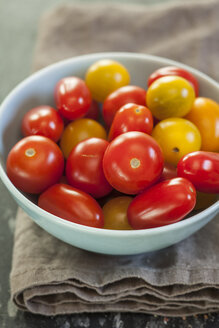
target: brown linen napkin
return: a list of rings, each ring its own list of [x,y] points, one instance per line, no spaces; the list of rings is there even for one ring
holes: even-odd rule
[[[152,313],[168,316],[179,316],[218,311],[219,307],[219,221],[217,217],[204,228],[189,238],[164,250],[132,256],[106,256],[84,251],[61,242],[38,227],[20,208],[17,214],[12,270],[10,278],[12,299],[20,309],[45,315],[87,312],[107,312],[111,311]],[[218,40],[219,30],[218,19],[219,1],[190,2],[155,6],[103,4],[69,5],[58,7],[45,15],[41,23],[34,63],[34,69],[38,69],[58,60],[80,54],[103,51],[130,51],[157,54],[181,61],[199,69],[218,79],[219,73],[217,69],[219,44]]]

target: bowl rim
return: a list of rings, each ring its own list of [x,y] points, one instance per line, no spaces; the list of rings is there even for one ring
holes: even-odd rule
[[[24,204],[27,209],[31,212],[39,213],[39,215],[47,218],[50,222],[54,222],[60,226],[65,226],[82,232],[104,236],[115,237],[134,237],[145,235],[155,235],[163,233],[166,231],[170,232],[176,230],[181,229],[182,226],[187,227],[199,221],[209,215],[219,212],[219,200],[204,210],[192,216],[172,224],[154,228],[135,230],[115,230],[100,228],[96,228],[75,223],[68,221],[43,210],[30,200],[12,184],[5,171],[2,165],[2,161],[0,161],[0,177],[5,186],[14,197]],[[47,66],[34,73],[26,78],[15,87],[6,97],[0,105],[0,122],[1,120],[1,116],[11,99],[24,88],[30,81],[34,81],[40,76],[46,74],[54,69],[58,69],[64,65],[79,61],[96,60],[107,58],[120,60],[117,58],[121,57],[124,59],[135,59],[150,60],[158,63],[161,65],[166,65],[177,66],[188,70],[192,73],[206,80],[219,89],[219,83],[204,73],[187,65],[168,58],[146,54],[131,52],[97,52],[99,53],[94,53],[77,56],[62,60]],[[35,218],[34,222],[38,222]]]

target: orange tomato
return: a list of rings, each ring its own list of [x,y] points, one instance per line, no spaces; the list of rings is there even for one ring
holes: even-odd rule
[[[83,140],[94,137],[104,139],[108,138],[105,130],[101,124],[94,120],[93,119],[83,118],[84,119],[80,119],[73,121],[67,125],[62,135],[60,142],[60,147],[63,153],[65,158],[67,159],[73,147]]]
[[[201,150],[207,151],[218,152],[219,150],[219,104],[209,98],[197,97],[194,102],[191,110],[185,118],[192,122],[196,125],[200,132],[202,139],[202,143]]]
[[[132,197],[126,196],[120,196],[122,197],[117,197],[109,200],[103,207],[104,219],[104,227],[105,229],[118,230],[132,230],[132,229],[128,222],[127,215],[127,210],[129,205],[133,199]]]

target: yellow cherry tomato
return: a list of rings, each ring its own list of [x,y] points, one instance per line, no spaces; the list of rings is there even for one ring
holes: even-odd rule
[[[159,122],[155,127],[152,132],[152,137],[158,142],[161,147],[163,151],[164,157],[166,162],[176,165],[180,159],[182,157],[188,153],[200,150],[201,146],[201,136],[199,131],[197,127],[191,122],[185,119],[181,118],[170,118]]]
[[[132,197],[124,196],[120,196],[122,197],[117,197],[110,200],[103,206],[104,220],[104,228],[106,229],[119,230],[132,230],[132,227],[129,225],[127,217],[127,210],[130,203],[133,199]]]
[[[216,194],[206,193],[198,192],[197,190],[196,195],[196,204],[194,208],[194,210],[203,210],[210,206],[215,202],[217,201],[217,196]]]
[[[152,113],[157,119],[161,120],[172,117],[182,117],[186,115],[190,111],[195,98],[195,94],[194,89],[190,83],[185,79],[181,77],[177,76],[166,76],[158,79],[153,82],[150,86],[147,92],[146,97],[146,103],[148,107]]]
[[[82,118],[84,119],[80,119],[73,121],[67,125],[62,135],[60,142],[60,147],[63,153],[65,158],[67,159],[73,147],[77,145],[80,141],[90,138],[95,137],[104,139],[108,138],[105,130],[101,124],[96,121],[92,119]]]
[[[103,102],[110,93],[123,86],[128,85],[130,81],[130,77],[129,73],[125,67],[121,64],[119,62],[108,59],[104,59],[96,62],[89,67],[86,73],[85,81],[87,85],[91,92],[93,99],[99,102]]]
[[[201,97],[197,97],[194,102],[191,110],[185,118],[189,120],[195,124],[198,128],[201,134],[202,140],[202,145],[201,150],[215,152],[219,152],[219,104],[212,100],[208,98]]]

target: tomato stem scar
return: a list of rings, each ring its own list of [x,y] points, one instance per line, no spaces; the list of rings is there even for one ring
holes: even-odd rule
[[[174,152],[178,153],[180,151],[178,147],[175,147],[171,150]]]
[[[28,157],[33,157],[36,153],[36,152],[34,148],[28,148],[27,150],[26,148],[25,155]]]
[[[135,110],[136,113],[139,113],[140,111],[139,107],[138,109],[137,107]]]
[[[140,165],[140,160],[136,158],[133,158],[130,160],[130,164],[132,168],[138,168]]]

